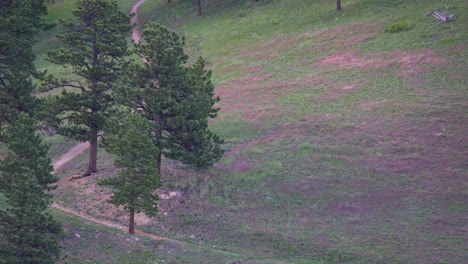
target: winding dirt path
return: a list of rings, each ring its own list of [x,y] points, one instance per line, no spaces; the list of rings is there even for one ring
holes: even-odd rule
[[[146,1],[144,0],[138,0],[132,7],[130,13],[134,14],[134,15],[131,19],[131,24],[137,24],[138,18],[137,13],[138,7]],[[133,43],[137,43],[139,42],[141,38],[139,30],[135,25],[135,27],[132,32],[132,40],[135,42]]]
[[[59,204],[54,202],[52,205],[52,207],[62,211],[66,213],[74,215],[80,218],[88,220],[98,224],[117,229],[121,230],[125,230],[129,228],[128,227],[117,224],[116,223],[100,219],[95,218],[87,215],[85,215],[74,210],[69,208],[67,208]],[[135,233],[138,234],[148,237],[155,240],[161,240],[168,241],[181,244],[187,244],[187,242],[182,241],[169,238],[155,235],[153,234],[144,232],[140,230],[135,229]]]
[[[54,169],[53,173],[56,173],[59,168],[66,163],[74,158],[80,154],[90,146],[89,142],[83,142],[78,144],[71,148],[68,152],[63,155],[62,155],[60,159],[53,162],[52,165]]]

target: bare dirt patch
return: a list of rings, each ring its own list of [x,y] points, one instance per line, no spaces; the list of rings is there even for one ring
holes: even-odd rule
[[[239,55],[240,58],[253,58],[258,59],[263,61],[267,61],[276,58],[281,52],[292,50],[290,49],[311,38],[317,31],[310,31],[305,33],[293,36],[289,35],[281,35],[275,38],[258,44],[255,48],[255,50],[249,50],[244,52]]]
[[[253,92],[260,90],[265,86],[261,84],[272,78],[273,74],[262,74],[260,75],[253,75],[231,80],[225,85],[218,87],[216,87],[215,91],[215,95],[228,100],[232,99],[238,97],[236,98],[250,99],[247,97],[252,96]]]
[[[334,70],[354,70],[358,69],[365,70],[375,70],[384,69],[393,66],[397,67],[400,75],[405,78],[420,86],[424,84],[424,80],[420,78],[420,75],[435,67],[442,67],[452,62],[449,59],[443,58],[433,51],[428,49],[423,50],[415,51],[405,51],[401,50],[363,55],[362,56],[358,50],[345,50],[332,53],[317,59],[315,63],[315,67],[333,67]]]
[[[322,52],[328,50],[326,49],[334,48],[342,50],[350,48],[357,44],[364,42],[368,39],[379,32],[378,28],[373,23],[367,22],[362,23],[358,23],[350,24],[325,30],[320,31],[315,35],[317,42],[322,43],[326,43],[326,45],[316,47],[316,51]]]
[[[83,142],[76,145],[72,148],[60,158],[60,159],[53,162],[52,165],[54,168],[54,172],[58,171],[62,165],[68,162],[80,154],[88,148],[89,148],[89,142]]]
[[[343,87],[342,90],[347,91],[351,91],[357,89],[357,86],[355,85],[347,85]]]
[[[254,75],[232,80],[225,85],[216,87],[215,91],[215,95],[223,98],[219,104],[222,110],[217,120],[220,121],[234,117],[239,117],[248,122],[262,122],[267,116],[271,118],[277,117],[281,115],[279,109],[278,96],[275,91],[277,89],[283,88],[276,86],[276,81],[272,78],[272,74],[264,74],[260,75]]]
[[[267,61],[276,58],[279,54],[290,51],[306,42],[311,41],[311,48],[299,52],[325,53],[330,50],[335,49],[343,50],[348,49],[360,43],[364,42],[378,32],[378,28],[372,23],[367,22],[365,23],[357,23],[329,29],[323,30],[312,30],[296,35],[282,35],[270,40],[258,44],[254,50],[249,50],[245,51],[239,55],[239,58],[254,58],[263,61]],[[326,43],[326,45],[316,45],[312,43]],[[241,51],[244,48],[240,47]]]
[[[107,201],[113,196],[111,188],[106,186],[100,186],[97,182],[101,179],[111,176],[105,169],[86,177],[71,180],[74,175],[63,178],[57,183],[57,187],[54,191],[54,195],[71,210],[77,213],[105,221],[110,221],[118,223],[121,225],[128,223],[129,219],[128,211],[122,206],[117,207]],[[161,188],[154,191],[159,197],[159,212],[162,214],[173,209],[173,207],[184,202],[185,196],[183,192],[178,190],[172,190],[166,187]],[[157,218],[149,217],[143,213],[135,213],[135,224],[139,226],[151,224],[158,224]],[[172,169],[166,167],[165,170]]]
[[[231,172],[239,172],[243,173],[249,171],[255,165],[248,161],[247,161],[239,151],[233,150],[232,149],[225,153],[227,158],[228,157],[230,156],[235,157],[235,160],[229,164],[228,165],[224,165],[220,164],[216,165],[218,168]]]
[[[332,53],[318,59],[315,65],[317,67],[328,67],[333,66],[335,70],[363,69],[365,70],[378,69],[385,68],[392,64],[392,61],[383,58],[379,56],[360,56],[357,51],[350,51],[349,50]]]
[[[263,69],[263,66],[262,65],[259,65],[255,66],[249,67],[243,70],[244,73],[254,73],[259,71]]]
[[[386,101],[388,100],[382,99],[378,100],[371,100],[363,102],[358,105],[358,108],[364,111],[370,111],[380,107],[388,102]]]

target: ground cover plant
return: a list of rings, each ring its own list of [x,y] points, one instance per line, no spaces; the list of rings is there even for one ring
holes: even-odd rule
[[[212,70],[216,96],[221,96],[219,116],[211,122],[210,128],[224,140],[225,156],[209,171],[194,171],[176,162],[165,163],[162,194],[174,194],[173,198],[161,199],[159,217],[137,219],[137,228],[148,232],[180,239],[201,246],[188,253],[180,252],[180,256],[191,256],[214,247],[239,254],[232,261],[255,257],[295,263],[462,263],[468,256],[466,252],[467,172],[466,111],[467,31],[465,26],[467,5],[464,1],[449,1],[455,16],[451,22],[439,23],[427,14],[442,7],[439,1],[352,0],[343,2],[341,11],[336,13],[334,1],[216,1],[205,0],[204,16],[198,18],[191,1],[161,0],[143,4],[140,18],[163,23],[186,36],[190,57],[204,56]],[[100,207],[111,194],[109,190],[96,187],[95,180],[115,173],[110,155],[100,151],[101,169],[94,178],[68,181],[85,159],[80,157],[61,168],[62,184],[55,193],[57,202],[99,218],[128,223],[122,211]],[[389,34],[385,29],[406,20],[410,28]],[[214,257],[206,263],[220,263]]]

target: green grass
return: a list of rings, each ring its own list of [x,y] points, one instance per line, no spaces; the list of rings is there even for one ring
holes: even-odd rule
[[[213,132],[219,136],[224,139],[225,143],[241,143],[248,140],[256,137],[262,133],[262,130],[256,129],[253,124],[250,124],[244,121],[238,120],[231,120],[233,121],[217,122],[211,125],[210,128]]]
[[[50,213],[55,217],[61,220],[65,231],[62,240],[62,255],[61,259],[58,263],[154,263],[215,263],[220,261],[227,263],[240,260],[244,263],[275,263],[267,260],[260,260],[252,258],[245,258],[235,253],[219,251],[214,248],[202,248],[190,244],[161,241],[152,240],[143,236],[131,236],[122,231],[110,228],[60,212],[56,210],[51,210]]]
[[[72,263],[88,263],[82,255],[85,249],[92,251],[89,263],[127,263],[134,258],[139,262],[200,263],[226,263],[242,259],[242,263],[270,263],[274,260],[292,263],[404,263],[461,262],[468,257],[463,247],[464,214],[468,211],[465,178],[467,171],[465,153],[466,94],[467,32],[466,26],[468,3],[458,0],[448,2],[457,18],[449,23],[437,23],[428,13],[445,5],[439,1],[367,0],[344,0],[342,11],[336,13],[334,2],[322,0],[261,1],[255,4],[250,0],[204,0],[204,16],[197,18],[192,1],[173,0],[169,6],[166,0],[146,1],[141,7],[140,21],[156,21],[170,26],[186,37],[188,53],[192,56],[202,55],[208,58],[216,87],[231,94],[221,100],[221,112],[209,127],[225,140],[226,155],[209,171],[196,171],[165,160],[164,185],[185,192],[184,202],[161,202],[162,209],[168,214],[160,214],[157,220],[139,227],[149,232],[184,239],[191,244],[184,247],[142,240],[138,243],[125,243],[109,229],[106,241],[88,239],[80,246],[73,244],[65,249]],[[99,199],[84,194],[84,190],[93,185],[91,180],[81,186],[68,188],[56,194],[56,199],[69,206],[101,218],[104,208],[85,207]],[[85,168],[87,157],[85,152],[58,172],[64,178]],[[110,155],[100,151],[98,177],[106,177],[115,173]],[[56,44],[46,32],[36,49],[41,54]],[[405,20],[412,28],[389,34],[384,29]],[[71,232],[89,229],[89,239],[99,227],[73,222]],[[67,149],[60,139],[50,139],[57,157]],[[54,67],[38,57],[40,68]],[[337,63],[319,63],[336,57]],[[227,252],[212,251],[213,245]],[[122,1],[127,9],[132,1]],[[57,214],[67,222],[72,218]]]

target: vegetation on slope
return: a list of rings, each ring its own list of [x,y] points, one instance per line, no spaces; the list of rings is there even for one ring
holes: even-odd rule
[[[215,83],[215,95],[221,97],[219,116],[211,125],[212,130],[226,140],[226,155],[208,172],[191,171],[177,163],[170,163],[164,169],[165,188],[183,193],[178,199],[161,200],[159,218],[137,222],[137,227],[162,235],[180,238],[207,248],[214,246],[239,253],[234,261],[254,256],[297,263],[314,263],[461,262],[468,257],[464,248],[464,216],[466,212],[466,129],[467,33],[466,26],[468,4],[463,0],[450,1],[448,5],[456,15],[451,23],[439,23],[426,14],[441,7],[440,1],[358,0],[343,1],[343,10],[336,13],[334,2],[317,0],[263,1],[205,1],[205,16],[197,17],[191,1],[158,1],[145,2],[139,18],[163,23],[185,34],[192,57],[202,55],[209,60]],[[83,179],[78,182],[68,182],[56,191],[56,199],[76,209],[104,218],[125,222],[122,212],[99,206],[109,195],[107,190],[96,188],[92,179]],[[111,157],[101,151],[102,170],[96,178],[114,174]],[[387,34],[384,29],[402,21],[410,25],[409,29]],[[63,176],[72,175],[74,166],[84,160],[79,158],[62,171]],[[189,263],[194,259],[178,259],[173,262]],[[198,250],[186,254],[195,256]]]

